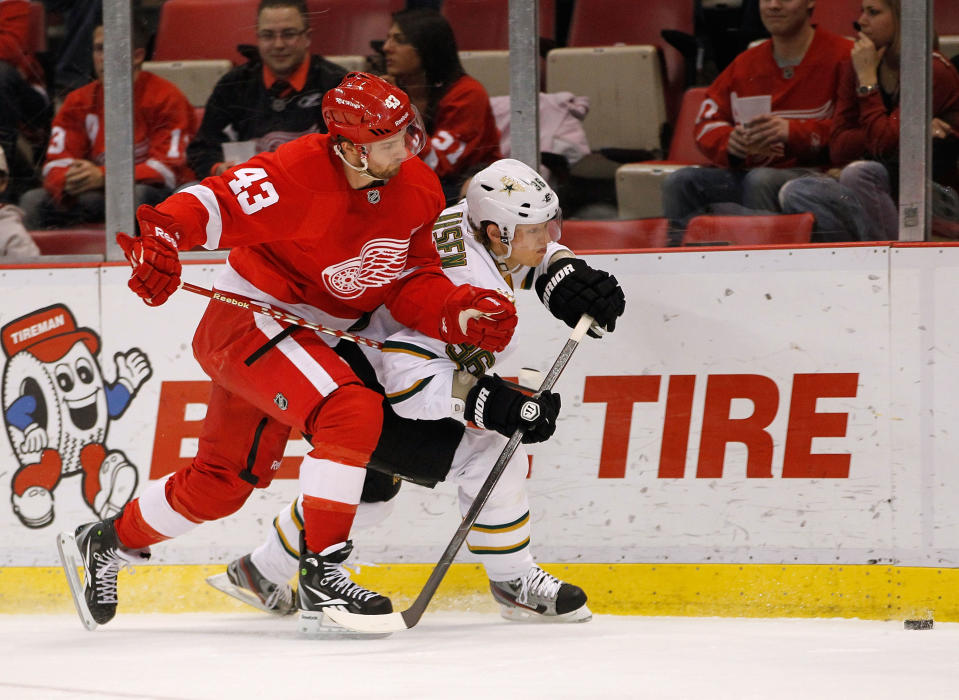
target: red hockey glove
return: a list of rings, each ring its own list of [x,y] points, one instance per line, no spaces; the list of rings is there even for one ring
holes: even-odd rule
[[[517,323],[516,309],[512,302],[500,293],[468,285],[459,285],[447,298],[443,307],[440,331],[440,339],[453,344],[468,343],[492,352],[499,352],[505,349],[511,338]]]
[[[118,233],[116,239],[133,268],[128,286],[150,306],[162,305],[179,286],[181,267],[174,235],[175,223],[170,216],[162,213],[147,205],[143,205],[136,211],[141,233],[140,237],[133,238],[124,233]]]

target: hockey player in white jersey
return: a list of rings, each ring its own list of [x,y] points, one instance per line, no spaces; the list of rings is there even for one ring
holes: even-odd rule
[[[357,368],[360,349],[342,342],[345,357],[365,382],[379,385],[385,395],[383,435],[369,466],[429,486],[448,478],[457,484],[460,509],[465,514],[511,434],[521,425],[526,431],[523,443],[546,441],[553,433],[560,405],[559,396],[547,391],[538,399],[539,417],[525,421],[519,408],[531,398],[492,372],[495,362],[515,350],[516,338],[497,355],[468,344],[450,345],[398,325],[382,308],[362,334],[384,341],[383,352],[361,348],[376,375],[368,381]],[[612,330],[625,305],[623,292],[614,277],[587,264],[559,243],[562,213],[556,195],[538,173],[519,161],[504,158],[478,173],[471,181],[465,199],[443,211],[432,230],[445,273],[457,284],[466,283],[511,294],[513,290],[534,288],[551,313],[572,327],[585,312],[596,320],[591,336]],[[530,548],[530,515],[525,480],[528,462],[526,450],[519,446],[467,538],[467,547],[484,564],[492,593],[506,619],[578,622],[592,618],[582,588],[555,578],[535,563]],[[280,511],[266,540],[256,550],[230,563],[226,573],[211,577],[210,584],[264,610],[283,615],[295,611],[294,596],[289,583],[297,568],[302,518],[298,502]],[[399,486],[394,487],[363,501],[392,498]]]

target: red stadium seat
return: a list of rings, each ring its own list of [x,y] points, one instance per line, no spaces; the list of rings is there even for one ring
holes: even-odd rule
[[[404,0],[307,0],[312,32],[311,52],[327,56],[352,55],[367,55],[372,53],[370,42],[374,40],[385,40],[391,22],[390,15],[406,6]]]
[[[40,2],[32,1],[30,5],[28,32],[28,50],[35,54],[47,51],[46,20],[46,14],[44,5]]]
[[[29,231],[31,236],[43,255],[75,255],[88,254],[105,255],[105,226],[101,224],[88,224],[81,227],[71,228]]]
[[[668,227],[666,219],[660,218],[625,220],[620,219],[610,220],[567,220],[563,222],[563,230],[560,242],[576,252],[636,249],[665,248],[667,244],[667,233]]]
[[[258,0],[167,0],[162,7],[155,41],[153,61],[168,61],[204,59],[227,59],[239,65],[245,60],[236,49],[238,44],[256,44],[255,34]]]
[[[668,155],[668,162],[692,165],[702,165],[709,164],[709,160],[705,157],[696,144],[694,126],[707,91],[707,87],[694,87],[685,91],[681,104],[678,116],[675,122]]]
[[[959,4],[952,0],[936,0],[934,7],[934,28],[937,33],[941,35],[959,35]]]
[[[583,46],[605,46],[617,43],[654,45],[660,49],[665,61],[665,79],[668,111],[671,117],[676,116],[685,85],[685,69],[683,57],[677,50],[662,39],[660,32],[664,30],[676,30],[694,35],[694,3],[678,1],[670,2],[646,0],[635,0],[628,2],[621,0],[576,0],[570,22],[568,45],[572,47]]]
[[[789,245],[809,243],[815,221],[814,217],[810,212],[801,214],[750,216],[717,216],[709,215],[697,216],[690,220],[683,241],[684,245],[744,245],[749,246],[778,244]]]
[[[444,0],[442,4],[442,12],[453,28],[459,50],[504,50],[509,48],[509,31],[508,26],[509,0]],[[555,38],[555,0],[540,0],[539,8],[539,37]]]
[[[829,0],[829,2],[816,3],[812,16],[813,24],[841,36],[854,37],[857,33],[852,25],[858,18],[862,11],[862,0]]]

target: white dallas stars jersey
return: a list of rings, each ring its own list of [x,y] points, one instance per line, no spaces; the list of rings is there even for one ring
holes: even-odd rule
[[[383,352],[367,352],[394,410],[401,416],[417,419],[441,419],[452,415],[451,401],[454,370],[464,370],[477,376],[490,371],[497,359],[515,351],[516,335],[503,352],[495,354],[467,344],[448,344],[404,327],[398,327],[385,309],[379,309],[363,334],[372,337],[387,335]],[[514,289],[531,290],[537,277],[545,272],[551,257],[558,251],[567,249],[558,243],[550,242],[543,260],[537,268],[522,266],[513,270],[504,279],[495,260],[485,247],[475,239],[467,220],[467,203],[463,200],[444,210],[433,225],[434,242],[445,274],[456,284],[469,284],[511,295]]]

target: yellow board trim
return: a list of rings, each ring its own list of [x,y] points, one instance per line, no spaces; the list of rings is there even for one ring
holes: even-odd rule
[[[853,617],[865,619],[898,620],[932,614],[937,621],[959,621],[959,569],[863,565],[611,564],[543,564],[551,573],[586,589],[592,611],[602,614],[755,617]],[[205,585],[205,577],[225,571],[225,565],[159,565],[138,567],[134,572],[120,571],[120,612],[146,613],[255,611]],[[51,567],[0,567],[0,614],[61,613],[73,611],[62,570]],[[495,611],[483,569],[477,564],[453,564],[430,607],[436,610]],[[363,567],[355,578],[362,584],[392,597],[396,608],[406,608],[428,578],[434,564],[395,564]]]

